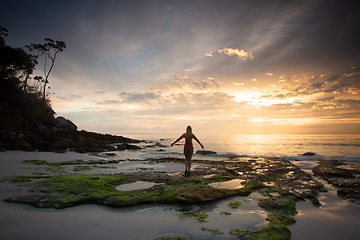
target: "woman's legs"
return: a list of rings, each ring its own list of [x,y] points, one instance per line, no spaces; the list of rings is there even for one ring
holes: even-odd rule
[[[192,155],[185,155],[185,165],[186,171],[190,172],[191,165],[191,161]]]
[[[185,172],[190,172],[191,165],[191,161],[193,153],[193,149],[184,149],[185,161]]]

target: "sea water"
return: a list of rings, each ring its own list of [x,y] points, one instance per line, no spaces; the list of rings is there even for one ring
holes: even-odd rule
[[[283,134],[261,135],[263,134],[251,135],[246,134],[242,135],[231,135],[224,137],[202,138],[199,134],[198,138],[205,147],[205,150],[215,151],[218,154],[214,154],[203,156],[195,152],[202,149],[195,140],[193,141],[194,147],[194,154],[193,159],[206,160],[216,160],[221,161],[238,158],[271,158],[275,157],[290,160],[297,160],[314,161],[324,159],[344,160],[356,162],[360,162],[360,134]],[[169,146],[178,136],[167,138],[162,138],[162,136],[148,135],[130,135],[125,137],[128,137],[146,141],[138,144],[143,150],[116,151],[117,158],[132,159],[163,158],[167,157],[172,158],[183,158],[183,140],[179,141],[174,147]],[[316,154],[312,156],[302,155],[308,152]],[[164,146],[154,147],[157,142]]]

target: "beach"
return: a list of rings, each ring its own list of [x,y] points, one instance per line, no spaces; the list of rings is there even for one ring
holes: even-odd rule
[[[231,230],[242,229],[257,231],[269,223],[268,218],[274,212],[259,205],[259,201],[268,198],[270,193],[276,197],[287,197],[282,191],[274,192],[268,192],[260,190],[252,190],[250,194],[243,196],[231,196],[197,204],[189,204],[195,209],[184,212],[178,203],[170,204],[161,202],[143,203],[120,207],[105,206],[100,204],[85,204],[60,209],[48,208],[38,208],[28,204],[23,204],[0,201],[2,215],[0,231],[4,239],[36,238],[71,239],[111,239],[120,237],[124,239],[153,239],[178,236],[190,239],[239,239],[239,234],[230,234]],[[27,160],[33,160],[53,162],[59,162],[79,160],[88,161],[106,160],[102,154],[93,155],[71,152],[63,153],[7,151],[0,153],[1,168],[0,179],[18,176],[30,176],[46,174],[51,176],[61,174],[139,174],[151,179],[152,174],[166,175],[175,179],[183,179],[183,163],[178,160],[166,161],[124,160],[111,164],[106,164],[106,168],[101,168],[102,164],[93,164],[91,169],[83,169],[75,171],[76,165],[66,165],[60,170],[50,169],[45,165],[34,165],[23,162]],[[348,239],[355,239],[360,233],[358,226],[360,222],[360,205],[350,200],[342,200],[336,193],[336,188],[316,176],[314,179],[323,185],[328,191],[319,191],[318,201],[322,206],[315,207],[311,200],[306,198],[295,202],[296,214],[287,214],[297,222],[285,226],[291,231],[291,239],[337,239],[341,237]],[[0,181],[0,196],[1,200],[24,195],[31,195],[32,184],[44,180],[40,178],[22,182],[13,182],[6,180]],[[193,162],[193,179],[204,179],[215,165],[209,166],[203,159]],[[304,173],[309,173],[318,162],[308,162],[294,161]],[[202,214],[203,218],[185,217],[194,212]],[[242,203],[236,208],[229,207],[229,203],[234,201]],[[234,176],[231,181],[220,181],[219,185],[238,179],[245,179]],[[277,163],[282,164],[279,160],[271,160],[271,164]],[[268,160],[255,159],[259,164]],[[228,188],[238,188],[229,184]],[[291,164],[287,166],[295,169]],[[300,176],[306,176],[299,172]]]
[[[21,1],[4,1],[0,18],[0,239],[53,239],[208,240],[318,240],[359,239],[360,233],[360,36],[359,1],[172,1]]]

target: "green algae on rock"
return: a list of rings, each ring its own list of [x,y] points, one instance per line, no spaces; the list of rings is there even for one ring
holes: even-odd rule
[[[242,202],[238,200],[234,200],[230,202],[226,205],[232,208],[236,208],[241,205],[242,205]]]
[[[250,239],[272,239],[289,240],[291,237],[291,231],[286,227],[295,223],[293,216],[297,214],[295,203],[295,196],[290,194],[285,196],[286,197],[281,196],[277,198],[271,197],[273,198],[260,199],[258,205],[263,208],[270,213],[266,219],[270,223],[255,231],[251,231],[243,229],[234,229],[230,230],[229,234],[238,236],[242,238],[246,237]]]
[[[35,174],[32,176],[16,176],[5,178],[4,181],[8,180],[9,181],[15,183],[27,182],[31,182],[31,179],[36,179],[51,178],[50,176],[46,175],[35,175]]]
[[[220,230],[211,229],[203,227],[200,229],[203,231],[208,231],[215,235],[220,234],[225,234],[219,231]]]
[[[286,227],[295,223],[293,216],[297,214],[295,203],[295,196],[292,194],[288,194],[285,196],[280,196],[277,198],[273,197],[259,200],[258,205],[263,208],[270,213],[266,219],[270,223],[255,231],[251,231],[243,229],[234,229],[230,230],[229,234],[233,235],[237,235],[238,237],[252,239],[270,239],[289,240],[291,237],[291,231]]]
[[[265,225],[260,229],[255,231],[251,231],[244,229],[230,229],[229,234],[233,235],[237,235],[239,238],[259,240],[263,239],[286,240],[291,240],[291,231],[286,227],[295,223],[294,219],[288,215],[283,213],[277,213],[275,214],[271,214],[265,219],[269,221],[269,224]]]
[[[287,198],[279,198],[277,199],[267,198],[265,199],[261,199],[258,204],[261,207],[268,211],[273,211],[275,210],[280,211],[293,215],[297,214],[296,208],[295,205],[295,201],[291,199]]]
[[[264,226],[258,231],[251,232],[254,239],[272,239],[287,240],[291,239],[291,233],[287,226],[295,223],[295,221],[293,218],[286,214],[271,214],[265,219],[271,222],[267,225]]]
[[[150,176],[138,173],[137,174],[63,174],[51,176],[45,176],[46,180],[32,184],[33,189],[32,192],[37,191],[47,194],[43,198],[35,194],[31,202],[32,195],[20,196],[7,199],[4,201],[30,204],[36,207],[45,207],[64,208],[84,204],[89,204],[93,203],[115,207],[119,207],[141,203],[185,203],[190,204],[203,203],[230,196],[244,195],[248,195],[249,192],[238,190],[219,190],[206,185],[198,178],[179,180],[173,180],[169,177],[165,178],[162,174],[154,173],[150,174],[154,179],[161,182],[164,181],[168,183],[158,184],[148,189],[144,189],[125,192],[115,190],[119,184],[135,182],[133,181]],[[32,178],[36,178],[36,176],[24,177],[20,180],[26,181],[30,184]],[[203,216],[196,216],[201,218]]]
[[[245,229],[231,229],[229,232],[230,235],[236,235],[240,237],[244,237],[247,236],[252,237],[250,235],[250,231]],[[253,238],[249,238],[251,239]]]
[[[271,214],[283,214],[291,216],[297,213],[293,202],[302,196],[294,187],[300,185],[292,183],[302,180],[301,187],[306,191],[312,190],[318,191],[320,184],[305,184],[309,181],[315,181],[310,176],[288,161],[277,159],[262,159],[252,160],[246,160],[226,162],[193,161],[201,165],[189,176],[161,172],[140,172],[129,174],[72,174],[46,175],[44,180],[39,182],[33,182],[34,176],[22,177],[23,181],[31,188],[32,195],[9,198],[5,201],[30,204],[37,207],[65,208],[83,204],[96,204],[117,207],[122,207],[142,203],[194,204],[201,204],[232,196],[247,196],[252,192],[259,192],[276,203],[275,207],[267,207],[263,204],[270,200],[260,200],[259,205],[269,212],[269,220]],[[111,162],[102,160],[96,162],[79,160],[54,163],[37,160],[29,160],[23,163],[41,165],[47,165],[56,169],[65,165],[86,166],[93,164],[105,164]],[[115,190],[118,185],[137,182],[139,181],[153,182],[157,185],[147,189],[141,189],[127,192]],[[245,181],[245,185],[239,189],[217,189],[207,185],[212,182],[220,182],[234,180]],[[207,221],[208,215],[201,211],[192,211],[179,212],[179,217],[195,219],[201,223]],[[286,226],[284,222],[271,220],[269,226],[279,236],[287,235],[282,226]],[[148,159],[147,162],[183,162],[177,159]],[[252,237],[258,234],[260,232],[251,232]],[[269,182],[273,184],[263,184]]]
[[[101,166],[94,165],[90,166],[92,165],[83,166],[79,165],[81,166],[74,166],[74,170],[72,171],[84,171],[91,170],[95,168],[106,169],[117,169],[117,167]]]
[[[31,187],[32,195],[9,198],[5,201],[30,204],[37,207],[45,207],[64,208],[84,204],[96,204],[119,207],[142,203],[153,203],[186,204],[191,208],[195,204],[201,204],[232,196],[248,196],[252,193],[260,193],[264,198],[248,198],[252,201],[257,201],[259,206],[269,213],[266,219],[269,223],[256,230],[252,229],[243,229],[242,225],[237,229],[233,229],[228,232],[243,239],[290,239],[291,233],[287,227],[295,222],[293,216],[297,214],[295,202],[306,198],[317,199],[318,193],[326,190],[322,184],[290,162],[282,159],[244,159],[221,162],[215,162],[199,160],[193,160],[200,165],[189,177],[179,173],[155,172],[141,171],[129,174],[60,174],[54,170],[53,174],[14,177],[13,181],[22,184],[28,188]],[[110,162],[102,160],[95,162],[77,160],[73,161],[53,163],[37,160],[29,160],[23,163],[41,165],[46,165],[55,169],[69,165],[83,167],[92,166],[89,164],[105,164]],[[202,223],[207,221],[209,216],[200,209],[186,209],[182,207],[181,211],[177,210],[179,219],[192,219]],[[152,188],[140,189],[127,192],[123,191],[117,191],[116,187],[122,184],[134,183],[138,181],[143,181],[156,183]],[[242,181],[246,184],[238,189],[218,189],[208,185],[213,182],[222,182],[231,180]],[[178,159],[148,159],[147,162],[183,162]],[[167,237],[158,239],[172,239]],[[228,215],[225,211],[220,213]]]
[[[207,222],[206,218],[208,218],[208,214],[207,214],[201,211],[205,208],[203,207],[198,207],[197,210],[195,206],[187,205],[181,205],[177,210],[179,213],[179,219],[189,219],[194,218],[199,221],[198,222],[202,223]]]
[[[50,177],[51,176],[46,176],[47,179],[33,184],[36,190],[45,193],[42,197],[40,194],[36,195],[29,195],[6,199],[5,201],[30,204],[40,208],[45,207],[64,208],[82,204],[93,203],[100,203],[106,205],[106,199],[112,204],[110,197],[114,197],[114,191],[115,186],[124,181],[127,176],[95,174],[94,175],[80,174],[71,174],[73,175],[64,174]],[[132,200],[136,203],[145,196],[139,196],[133,195]],[[123,203],[124,201],[126,206],[129,202],[129,198],[124,196]],[[27,180],[34,178],[36,176],[31,176],[27,177],[23,177],[22,179]]]
[[[55,162],[51,162],[44,160],[38,160],[32,159],[34,160],[26,160],[21,163],[41,166],[45,165],[50,166],[45,169],[48,171],[52,171],[50,172],[58,173],[65,169],[64,165],[65,166],[70,165],[74,165],[74,167],[73,171],[87,171],[95,168],[108,169],[117,169],[116,167],[108,166],[99,166],[94,164],[108,164],[119,163],[119,160],[103,161],[105,160],[92,160],[88,161],[80,160],[67,161]]]
[[[226,215],[232,215],[232,213],[224,211],[223,211],[218,214],[221,215],[223,214]]]

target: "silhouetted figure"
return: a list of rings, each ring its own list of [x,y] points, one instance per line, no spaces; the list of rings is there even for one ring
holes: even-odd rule
[[[192,130],[191,126],[188,126],[185,133],[180,136],[176,141],[171,144],[171,146],[172,146],[179,141],[184,138],[185,138],[184,150],[185,160],[185,174],[190,174],[191,163],[191,159],[193,154],[193,148],[192,139],[195,139],[204,150],[204,147],[197,138],[192,132]]]

